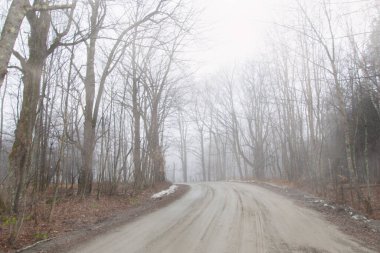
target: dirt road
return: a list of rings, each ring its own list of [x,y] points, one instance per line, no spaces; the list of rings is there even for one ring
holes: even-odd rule
[[[191,190],[183,198],[164,208],[140,218],[133,222],[109,232],[83,244],[70,252],[94,253],[98,252],[159,253],[174,253],[203,252],[207,253],[262,252],[308,252],[312,253],[327,252],[374,252],[361,246],[351,238],[338,231],[336,227],[323,220],[321,216],[314,211],[297,206],[291,201],[270,191],[254,185],[229,182],[222,182],[218,183],[191,184]]]

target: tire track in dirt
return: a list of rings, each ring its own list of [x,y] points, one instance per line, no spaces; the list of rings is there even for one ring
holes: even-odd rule
[[[175,253],[179,252],[184,253],[256,253],[268,252],[272,253],[283,252],[314,252],[318,253],[333,252],[351,253],[364,252],[368,253],[372,251],[362,247],[351,238],[343,234],[316,213],[310,210],[296,206],[291,201],[258,186],[239,183],[225,182],[192,184],[190,192],[181,199],[169,206],[139,219],[126,226],[92,241],[82,245],[72,252],[90,253],[111,252],[151,253],[156,252]]]
[[[196,222],[203,213],[213,202],[215,195],[215,190],[211,187],[207,185],[202,185],[201,188],[206,189],[204,196],[200,199],[195,201],[191,206],[190,210],[187,211],[187,213],[171,226],[164,231],[147,244],[143,252],[165,252],[164,250],[168,248],[171,245],[175,244],[179,239],[177,235],[184,233],[188,227],[192,226],[194,222]]]
[[[244,231],[243,235],[241,239],[241,244],[245,250],[242,252],[247,252],[254,247],[255,252],[261,253],[262,252],[266,252],[266,246],[264,226],[263,212],[262,207],[247,191],[240,189],[239,190],[235,189],[235,190],[239,197],[242,201],[242,205],[244,206],[242,223],[244,224]]]
[[[194,252],[214,252],[219,249],[219,252],[223,252],[223,247],[220,247],[219,243],[216,248],[215,245],[208,243],[214,240],[219,240],[225,235],[224,231],[227,225],[231,223],[229,214],[230,214],[229,208],[230,206],[230,197],[228,192],[225,192],[223,199],[223,192],[219,192],[220,197],[213,200],[216,208],[214,209],[212,217],[209,222],[206,222],[207,218],[202,220],[208,225],[204,229],[201,237],[199,243]],[[218,192],[218,190],[215,191]]]

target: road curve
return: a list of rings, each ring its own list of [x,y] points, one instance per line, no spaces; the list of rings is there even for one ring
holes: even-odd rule
[[[194,253],[229,253],[276,252],[280,253],[289,252],[308,252],[313,253],[338,252],[347,253],[374,252],[361,246],[352,239],[324,220],[317,212],[297,206],[291,201],[268,190],[255,185],[231,182],[192,184],[191,189],[185,196],[168,206],[109,232],[84,243],[71,251],[84,253],[111,252],[146,253]]]

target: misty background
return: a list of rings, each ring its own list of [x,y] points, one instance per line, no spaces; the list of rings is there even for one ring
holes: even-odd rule
[[[53,1],[48,3],[42,0],[33,1],[26,12],[11,8],[11,1],[1,0],[0,21],[4,45],[1,57],[7,52],[10,59],[5,65],[1,81],[1,122],[0,137],[2,206],[11,206],[16,213],[23,197],[31,194],[34,198],[51,187],[58,193],[61,188],[80,195],[125,192],[130,188],[138,190],[166,180],[178,182],[229,180],[280,180],[308,186],[319,194],[330,194],[344,203],[347,198],[341,185],[350,183],[351,201],[356,200],[369,212],[371,208],[371,186],[380,182],[379,136],[380,122],[379,2],[372,0],[265,1],[233,0],[189,0]],[[17,18],[19,14],[24,16],[18,30],[6,29],[7,17]],[[12,37],[8,34],[17,34],[13,48],[6,40]],[[18,15],[9,15],[13,10]]]

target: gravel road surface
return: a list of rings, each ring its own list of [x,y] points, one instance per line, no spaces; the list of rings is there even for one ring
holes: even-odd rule
[[[317,212],[296,205],[292,201],[261,187],[255,185],[235,182],[210,183],[192,184],[190,190],[185,196],[166,207],[99,236],[76,247],[71,252],[95,253],[112,252],[145,253],[187,253],[194,252],[217,253],[276,252],[280,253],[289,252],[308,252],[312,253],[337,252],[347,253],[374,252],[360,245],[353,239],[342,233],[333,225],[324,220]]]

